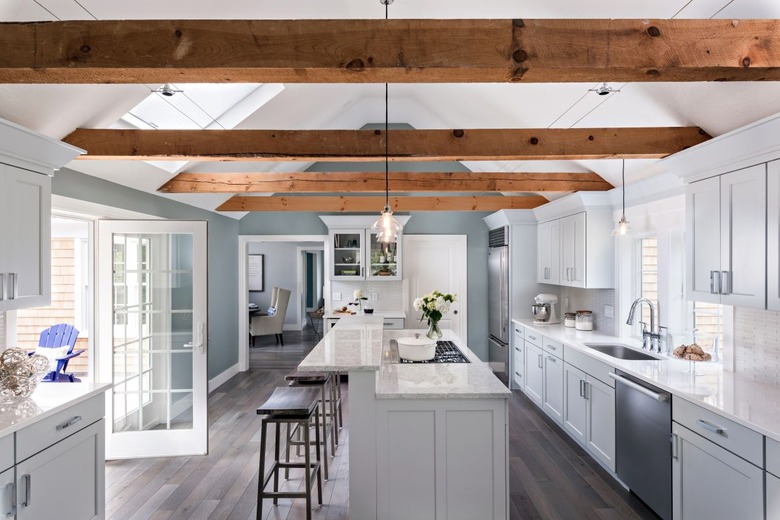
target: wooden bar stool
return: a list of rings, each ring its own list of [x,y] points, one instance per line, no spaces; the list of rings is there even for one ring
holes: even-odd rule
[[[320,446],[320,434],[318,404],[319,392],[317,388],[299,386],[297,387],[277,387],[270,398],[257,409],[257,414],[266,416],[262,419],[257,504],[257,520],[262,519],[262,502],[264,498],[273,498],[273,504],[278,505],[278,498],[306,498],[307,520],[311,520],[311,492],[314,478],[316,474],[318,493],[318,504],[322,505],[322,480]],[[280,462],[280,432],[282,424],[288,425],[288,432],[291,425],[297,425],[303,434],[304,452],[304,462]],[[303,468],[305,485],[303,491],[279,491],[278,483],[280,469]],[[270,422],[275,425],[275,442],[273,463],[267,474],[265,471],[265,458],[267,426]],[[311,442],[309,430],[313,416],[314,420],[315,441]],[[266,492],[265,488],[273,476],[273,492]],[[316,461],[311,461],[311,446],[315,447]]]
[[[322,433],[321,441],[323,448],[324,479],[329,480],[328,457],[328,433],[330,437],[331,455],[335,457],[335,449],[336,443],[335,438],[339,433],[335,426],[336,416],[334,391],[332,383],[333,379],[330,372],[316,372],[296,371],[285,376],[285,380],[289,381],[291,385],[306,387],[317,387],[320,393],[320,411],[322,419],[321,425]],[[289,431],[285,460],[289,460],[289,448],[293,445],[297,445],[298,441],[291,440],[293,432]]]

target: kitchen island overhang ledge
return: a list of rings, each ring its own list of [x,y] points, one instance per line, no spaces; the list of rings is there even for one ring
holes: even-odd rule
[[[300,364],[298,370],[349,373],[349,517],[363,519],[425,517],[449,518],[452,513],[459,518],[509,519],[508,438],[508,402],[511,392],[473,352],[451,331],[445,330],[444,340],[453,341],[470,363],[399,364],[392,362],[389,345],[392,339],[422,332],[405,330],[384,331],[381,317],[357,315],[339,321]]]

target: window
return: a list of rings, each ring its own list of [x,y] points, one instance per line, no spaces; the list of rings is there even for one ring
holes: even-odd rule
[[[639,255],[639,279],[637,284],[638,290],[638,298],[646,298],[653,302],[658,310],[658,292],[659,288],[658,257],[658,242],[657,237],[649,237],[638,240]],[[644,304],[641,309],[642,313],[641,320],[636,320],[636,329],[632,332],[636,336],[641,336],[642,327],[639,321],[646,323],[649,329],[650,323],[650,307]],[[660,316],[655,316],[657,322]]]
[[[693,326],[694,334],[691,341],[695,338],[695,342],[707,352],[713,352],[713,347],[717,337],[718,345],[722,345],[723,337],[723,305],[717,304],[698,302],[693,302]]]

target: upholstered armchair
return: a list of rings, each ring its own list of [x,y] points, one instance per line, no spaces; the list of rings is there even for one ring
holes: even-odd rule
[[[250,321],[250,334],[252,338],[253,347],[256,336],[276,334],[276,343],[284,346],[283,337],[283,328],[286,312],[291,294],[290,290],[274,287],[272,292],[271,305],[270,311],[274,314],[253,316]]]

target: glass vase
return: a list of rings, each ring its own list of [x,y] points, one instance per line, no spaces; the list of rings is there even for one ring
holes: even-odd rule
[[[436,340],[440,339],[444,335],[439,327],[438,321],[428,320],[429,327],[426,336],[431,339]]]

